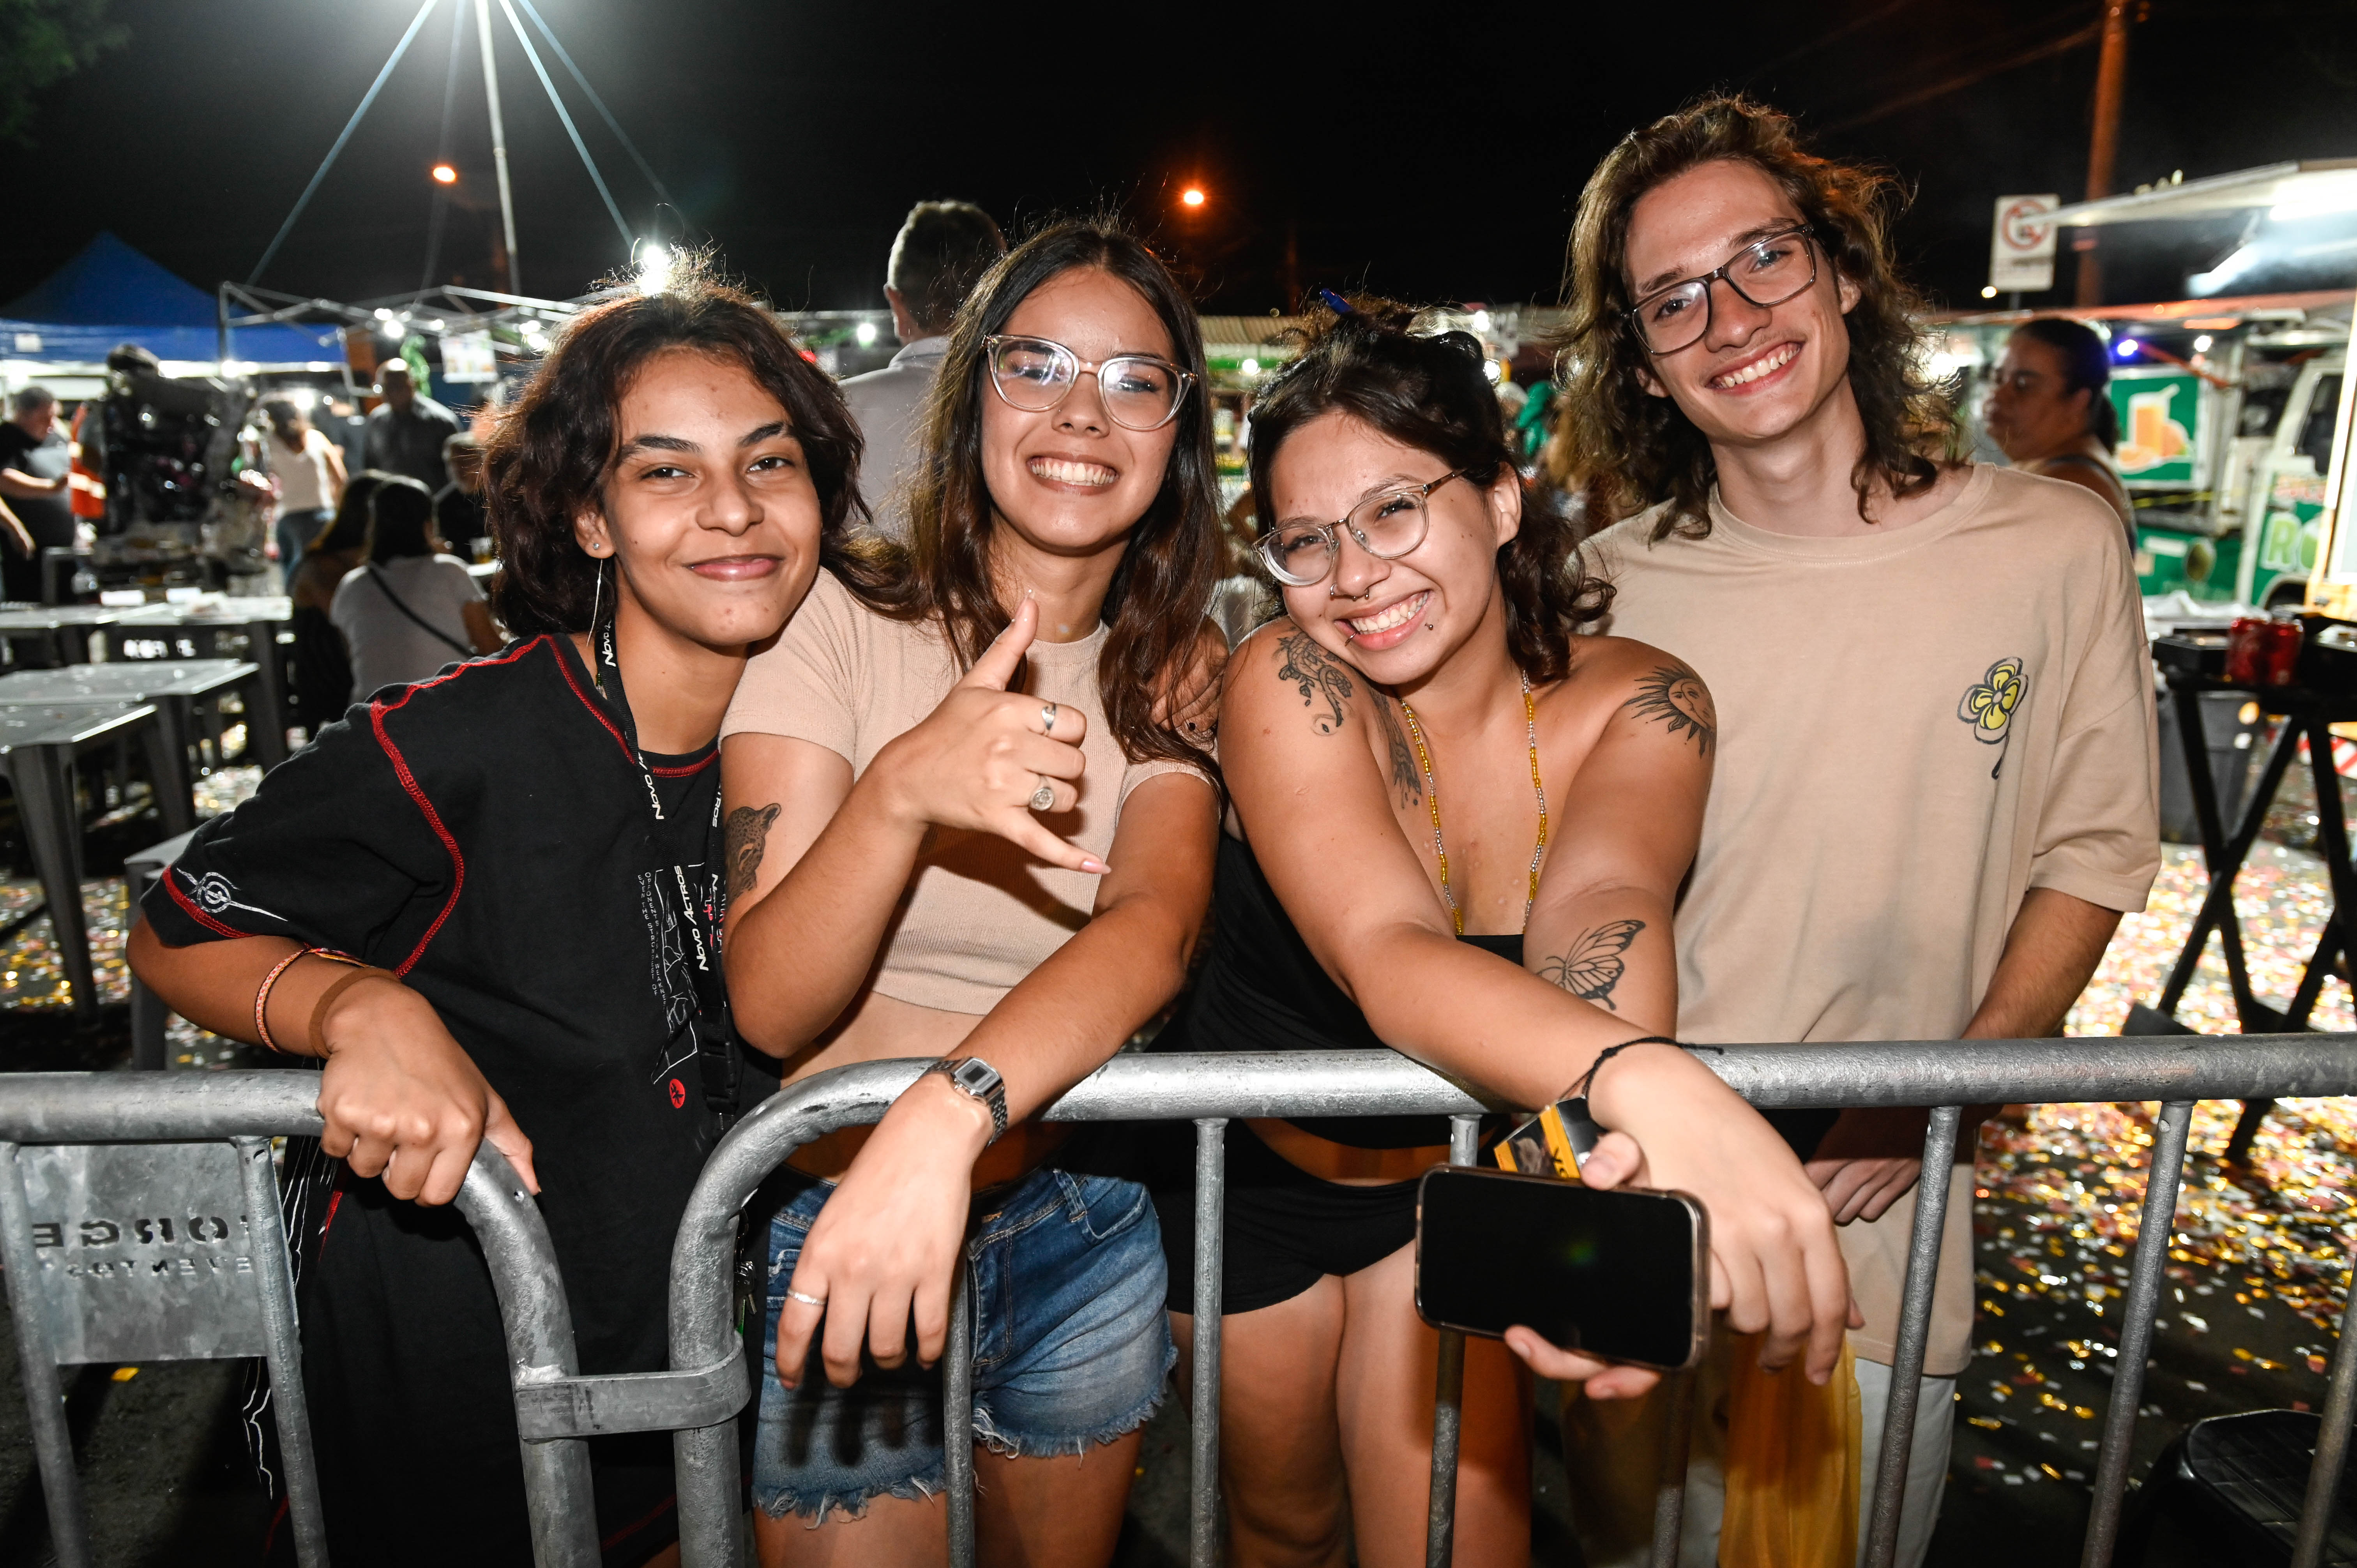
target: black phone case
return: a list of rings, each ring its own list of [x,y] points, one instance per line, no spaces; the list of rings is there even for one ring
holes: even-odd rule
[[[1684,1206],[1691,1216],[1695,1240],[1694,1289],[1690,1320],[1695,1327],[1685,1359],[1675,1365],[1614,1358],[1619,1364],[1635,1365],[1664,1372],[1683,1371],[1697,1364],[1707,1346],[1712,1322],[1708,1295],[1708,1219],[1706,1210],[1695,1196],[1674,1190],[1621,1187],[1614,1192],[1674,1201]],[[1415,1308],[1420,1318],[1433,1327],[1493,1338],[1501,1337],[1490,1329],[1436,1319],[1426,1311],[1423,1296],[1424,1188],[1434,1178],[1569,1185],[1555,1177],[1471,1166],[1445,1165],[1429,1168],[1419,1181],[1416,1217],[1416,1265]]]

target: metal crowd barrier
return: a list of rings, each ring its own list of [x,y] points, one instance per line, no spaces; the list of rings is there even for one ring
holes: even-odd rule
[[[741,1564],[744,1541],[736,1422],[753,1386],[732,1313],[738,1216],[759,1183],[797,1148],[836,1128],[877,1120],[922,1065],[898,1060],[849,1067],[798,1083],[747,1117],[716,1149],[692,1193],[672,1254],[669,1372],[580,1377],[567,1305],[544,1225],[501,1156],[483,1145],[457,1200],[490,1261],[510,1348],[538,1568],[589,1568],[597,1562],[585,1436],[604,1433],[673,1430],[685,1568]],[[2195,1101],[2357,1094],[2357,1034],[1832,1044],[1740,1048],[1702,1059],[1753,1104],[1765,1108],[1931,1106],[1926,1167],[1947,1167],[1964,1104],[2161,1101],[2115,1380],[2100,1449],[2083,1564],[2104,1568],[2117,1536],[2135,1424]],[[263,1349],[272,1365],[299,1561],[325,1563],[288,1280],[266,1139],[318,1130],[314,1079],[286,1071],[184,1075],[52,1074],[0,1078],[0,1244],[59,1563],[76,1568],[89,1561],[56,1368],[62,1361],[116,1359],[59,1342],[72,1293],[38,1239],[27,1202],[27,1157],[48,1158],[47,1145],[209,1141],[235,1148]],[[1405,1057],[1372,1052],[1119,1057],[1042,1112],[1043,1121],[1193,1120],[1198,1127],[1196,1310],[1189,1564],[1217,1563],[1220,1276],[1225,1122],[1237,1117],[1449,1114],[1453,1160],[1470,1161],[1480,1100]],[[1874,1568],[1892,1563],[1946,1206],[1946,1182],[1921,1184],[1865,1559]],[[2293,1568],[2319,1568],[2357,1404],[2357,1359],[2345,1311],[2295,1550]],[[1426,1562],[1449,1562],[1462,1345],[1444,1338],[1437,1385]],[[971,1316],[962,1277],[952,1316],[946,1433],[971,1429]],[[974,1561],[972,1444],[948,1443],[950,1558],[963,1568]],[[1675,1563],[1684,1443],[1681,1401],[1657,1498],[1653,1563]],[[127,1211],[167,1214],[187,1208],[179,1191]],[[238,1348],[182,1348],[182,1356],[252,1354]]]

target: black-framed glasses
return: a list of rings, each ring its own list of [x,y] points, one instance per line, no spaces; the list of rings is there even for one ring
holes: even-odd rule
[[[1255,550],[1276,580],[1289,586],[1311,586],[1323,580],[1332,572],[1344,530],[1367,554],[1384,560],[1395,559],[1415,549],[1426,539],[1429,525],[1428,498],[1433,491],[1451,480],[1466,477],[1465,470],[1455,470],[1422,485],[1386,491],[1359,502],[1344,518],[1329,523],[1300,519],[1283,521],[1255,542]]]
[[[1101,361],[1086,361],[1066,346],[1046,338],[996,334],[984,339],[992,388],[1006,405],[1027,412],[1047,412],[1061,404],[1083,373],[1096,375],[1106,414],[1117,424],[1135,431],[1152,431],[1170,423],[1183,406],[1185,395],[1195,376],[1152,355],[1122,355]]]
[[[1656,290],[1628,310],[1650,354],[1657,356],[1678,351],[1701,339],[1709,330],[1713,283],[1724,282],[1742,301],[1763,309],[1790,300],[1813,285],[1817,276],[1817,245],[1807,225],[1798,225],[1753,242],[1713,272]]]

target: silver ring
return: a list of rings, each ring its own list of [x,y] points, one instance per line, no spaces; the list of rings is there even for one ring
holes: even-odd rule
[[[1047,732],[1051,732],[1060,710],[1060,704],[1050,702],[1044,704],[1042,710],[1043,727]]]
[[[794,1300],[813,1306],[823,1308],[827,1304],[824,1297],[812,1295],[788,1287],[786,1295]]]
[[[1052,784],[1043,779],[1029,800],[1030,808],[1036,811],[1047,811],[1053,805],[1054,792]]]

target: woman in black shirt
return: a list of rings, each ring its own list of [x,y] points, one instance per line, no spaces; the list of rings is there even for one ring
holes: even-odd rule
[[[669,1247],[693,1180],[746,1086],[717,961],[725,903],[716,734],[751,645],[776,634],[857,521],[857,435],[832,386],[746,296],[690,275],[662,294],[616,300],[578,317],[492,440],[488,467],[505,573],[496,594],[516,643],[429,681],[381,692],[265,779],[253,800],[206,826],[146,900],[132,962],[171,1007],[213,1031],[321,1059],[322,1147],[344,1162],[301,1293],[305,1363],[332,1552],[338,1563],[531,1561],[506,1356],[488,1274],[463,1222],[447,1210],[479,1139],[488,1135],[538,1195],[565,1281],[585,1373],[662,1369]],[[665,1437],[594,1442],[599,1535],[610,1563],[645,1562],[675,1534]]]

